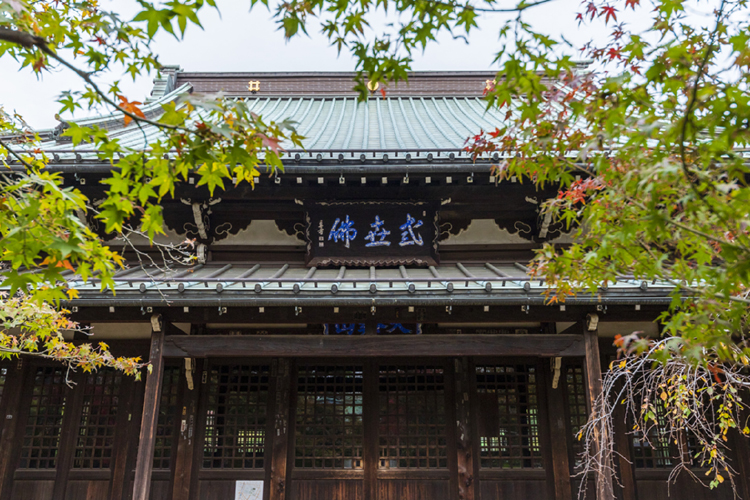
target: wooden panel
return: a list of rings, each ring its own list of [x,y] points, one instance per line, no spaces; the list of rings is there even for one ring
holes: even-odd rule
[[[461,356],[584,356],[583,339],[582,335],[539,335],[533,336],[533,342],[528,336],[516,335],[451,335],[391,336],[299,336],[295,335],[271,336],[232,336],[226,335],[204,336],[169,336],[165,338],[164,357],[235,357],[239,356],[322,357],[374,357]]]
[[[150,491],[150,500],[164,500],[169,498],[170,494],[170,481],[152,481]]]
[[[361,481],[354,481],[338,480],[334,481],[324,480],[293,480],[292,482],[290,498],[297,500],[363,500],[363,485]]]
[[[54,480],[43,481],[37,480],[16,480],[13,485],[11,500],[39,500],[51,498],[54,485]]]
[[[546,481],[522,480],[502,481],[480,480],[480,500],[514,500],[518,499],[529,500],[550,500]]]
[[[229,500],[234,499],[235,489],[235,481],[219,480],[204,480],[199,482],[198,493],[198,500]]]
[[[99,500],[108,498],[109,481],[103,481],[93,480],[89,481],[83,480],[69,480],[67,486],[65,500]]]
[[[712,490],[697,483],[687,476],[687,474],[682,474],[675,484],[669,484],[666,473],[663,478],[643,479],[637,481],[638,500],[662,500],[671,499],[680,500],[684,499],[697,500],[730,500],[734,498],[731,488],[727,482],[716,489]],[[699,477],[703,474],[698,472]]]
[[[450,480],[378,480],[378,500],[453,500],[456,496],[451,494]]]

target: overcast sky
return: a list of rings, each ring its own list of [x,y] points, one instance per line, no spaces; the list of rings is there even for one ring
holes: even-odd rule
[[[301,37],[285,42],[269,12],[261,6],[249,12],[247,0],[219,1],[221,15],[207,9],[202,16],[204,31],[191,25],[181,42],[166,34],[157,38],[154,48],[162,64],[177,64],[188,71],[346,71],[354,69],[354,60],[346,53],[338,55],[314,25],[309,29],[310,37]],[[56,126],[54,115],[58,108],[54,100],[61,91],[80,88],[80,81],[68,71],[61,70],[45,74],[41,81],[27,68],[19,71],[17,62],[4,56],[0,61],[0,104],[8,111],[18,110],[35,129]],[[415,70],[482,70],[491,68],[494,55],[499,49],[497,31],[504,18],[497,14],[479,19],[480,29],[472,34],[468,45],[464,40],[443,36],[424,53],[416,55],[414,65]],[[602,27],[578,27],[574,16],[580,5],[579,0],[558,0],[528,11],[526,17],[536,28],[556,35],[562,32],[568,40],[581,45],[594,36],[605,33]],[[150,92],[153,75],[139,78],[136,82],[116,72],[105,75],[104,80],[123,79],[121,87],[130,100],[142,100]],[[101,4],[104,9],[119,10],[126,18],[131,11],[130,0],[104,0]]]

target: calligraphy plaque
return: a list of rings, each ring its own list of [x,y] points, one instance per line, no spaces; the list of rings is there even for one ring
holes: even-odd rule
[[[351,266],[434,265],[439,261],[438,248],[438,204],[433,202],[332,202],[305,202],[306,216],[306,238],[307,248],[306,261],[308,266],[347,265]]]

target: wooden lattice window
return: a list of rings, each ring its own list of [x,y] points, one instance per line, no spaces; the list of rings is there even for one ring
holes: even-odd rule
[[[572,435],[572,450],[574,457],[574,466],[577,467],[581,464],[581,454],[584,448],[582,440],[579,440],[578,433],[588,420],[588,416],[586,398],[586,387],[584,379],[583,367],[579,364],[570,364],[565,367],[565,382],[566,404]]]
[[[438,469],[447,467],[447,418],[446,411],[444,370],[442,366],[381,366],[379,374],[379,434],[380,468]]]
[[[34,371],[34,375],[31,400],[24,434],[19,469],[52,469],[56,468],[56,462],[66,398],[65,399],[66,387],[64,370],[59,367],[37,367]]]
[[[479,401],[480,466],[484,468],[497,469],[536,469],[543,468],[543,462],[539,439],[539,423],[536,370],[533,365],[481,365],[476,367],[477,396]]]
[[[270,367],[266,365],[233,364],[212,366],[209,372],[207,408],[203,454],[203,469],[260,469],[264,468],[265,450],[265,437],[268,414],[268,399]]]
[[[81,390],[84,391],[81,417],[76,444],[73,467],[77,469],[109,469],[112,461],[112,453],[117,427],[117,415],[120,396],[120,388],[122,384],[122,375],[114,370],[101,370],[95,373],[85,374]]]
[[[178,366],[165,366],[164,372],[155,439],[153,469],[170,469],[172,462],[172,447],[175,441],[175,433],[179,416],[178,400],[181,371]]]
[[[295,466],[299,468],[334,469],[362,469],[363,429],[363,366],[319,366],[315,365],[298,367],[298,382],[296,406],[295,445]]]
[[[636,468],[644,468],[648,469],[659,468],[668,468],[672,466],[669,438],[666,431],[667,424],[663,406],[660,400],[652,404],[655,412],[656,421],[650,419],[646,429],[648,439],[643,439],[644,434],[642,430],[634,432],[632,441],[633,445],[633,457]],[[639,424],[643,427],[643,423]]]

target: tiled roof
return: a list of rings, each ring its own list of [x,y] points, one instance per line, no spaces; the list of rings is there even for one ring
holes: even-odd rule
[[[400,151],[417,151],[458,150],[464,147],[466,139],[482,130],[493,130],[504,121],[496,109],[487,110],[485,101],[476,97],[373,97],[363,103],[352,97],[326,98],[279,97],[273,98],[253,97],[246,100],[251,111],[262,116],[266,122],[288,119],[296,122],[297,132],[306,137],[303,141],[304,148],[309,151],[321,151],[348,152],[365,150]],[[118,139],[123,146],[135,149],[142,149],[159,136],[161,132],[153,126],[130,124],[125,127],[121,117],[116,115],[84,120],[78,123],[87,124],[98,123],[108,128],[110,137]],[[90,145],[81,145],[75,148],[70,143],[49,141],[42,144],[42,149],[64,160],[75,158],[76,151],[85,159],[93,151]],[[148,115],[158,116],[161,104],[172,100],[187,89],[183,87],[147,105],[144,110]]]
[[[453,263],[429,267],[349,268],[309,268],[296,264],[260,264],[249,262],[218,263],[214,262],[190,268],[175,269],[166,274],[136,266],[120,272],[115,278],[115,295],[102,296],[97,279],[84,282],[75,276],[67,276],[67,286],[78,291],[80,299],[72,303],[83,303],[113,300],[122,303],[157,305],[166,301],[176,304],[193,301],[227,303],[234,301],[245,303],[250,299],[256,305],[282,303],[296,300],[332,299],[335,295],[336,300],[359,299],[366,301],[414,299],[441,299],[452,302],[463,299],[479,298],[484,301],[508,301],[522,303],[546,303],[546,284],[537,278],[530,277],[524,265],[512,262],[478,263]],[[671,287],[662,283],[649,283],[627,277],[621,277],[596,296],[585,299],[597,303],[614,303],[647,302],[650,296],[668,301]]]

